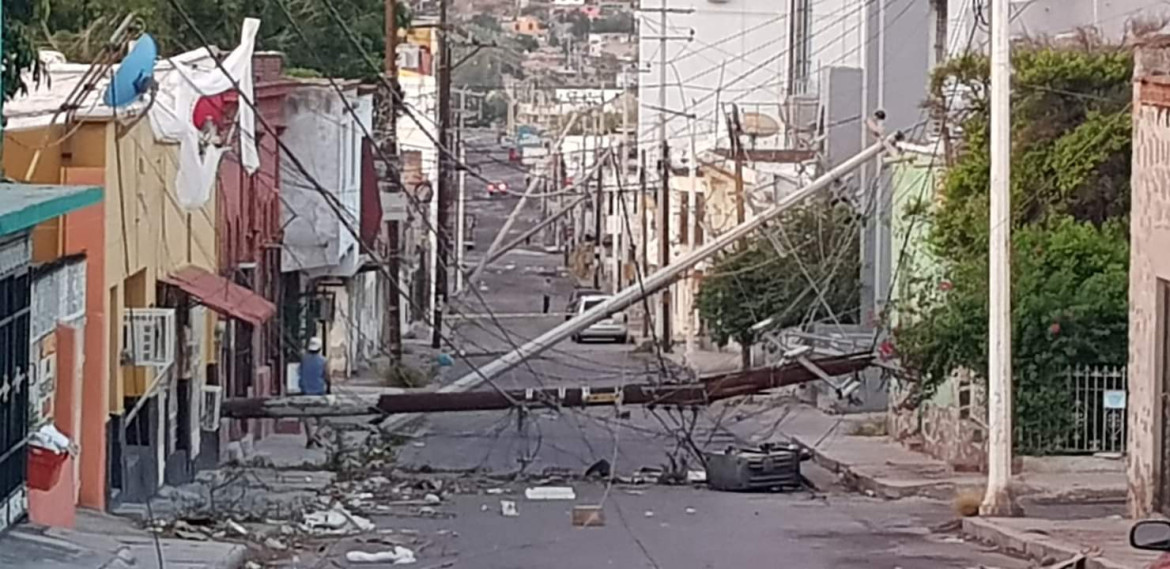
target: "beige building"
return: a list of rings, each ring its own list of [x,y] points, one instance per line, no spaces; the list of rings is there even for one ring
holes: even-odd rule
[[[1170,321],[1170,256],[1163,253],[1170,249],[1170,78],[1170,48],[1148,45],[1135,51],[1133,103],[1133,165],[1131,183],[1131,246],[1129,304],[1129,335],[1128,460],[1127,471],[1129,514],[1136,518],[1170,510],[1170,469],[1166,468],[1166,397],[1168,390],[1167,362],[1170,351],[1167,334]]]

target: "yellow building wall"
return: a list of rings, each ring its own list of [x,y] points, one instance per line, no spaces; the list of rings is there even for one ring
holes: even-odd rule
[[[179,206],[174,183],[177,171],[178,145],[157,142],[148,120],[143,120],[118,138],[112,125],[105,132],[105,161],[109,172],[105,197],[107,246],[106,274],[113,314],[118,323],[123,322],[125,308],[155,307],[158,280],[187,265],[194,265],[213,273],[217,272],[215,216],[215,198],[199,209],[188,213]],[[117,377],[111,395],[113,413],[121,412],[123,398],[144,395],[154,378],[154,370],[117,365]],[[126,348],[124,336],[120,333],[111,338],[110,353],[117,362]],[[214,329],[216,317],[209,312],[207,329]],[[205,354],[212,352],[208,343]]]

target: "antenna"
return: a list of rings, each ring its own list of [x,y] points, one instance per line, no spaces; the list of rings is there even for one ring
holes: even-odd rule
[[[107,105],[113,107],[123,107],[137,100],[139,96],[150,91],[153,84],[153,76],[157,55],[157,45],[153,37],[148,34],[142,34],[134,44],[126,57],[119,65],[104,95],[103,102]]]

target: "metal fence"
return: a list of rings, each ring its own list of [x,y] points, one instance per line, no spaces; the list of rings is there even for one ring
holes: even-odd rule
[[[1017,444],[1021,452],[1029,454],[1066,454],[1123,453],[1126,448],[1127,371],[1125,367],[1075,367],[1066,372],[1066,391],[1054,397],[1051,403],[1051,413],[1046,413],[1044,421],[1017,415]]]

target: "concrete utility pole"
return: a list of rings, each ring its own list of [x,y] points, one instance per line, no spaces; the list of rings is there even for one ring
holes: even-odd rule
[[[450,217],[453,198],[453,167],[451,154],[454,150],[452,142],[450,102],[451,92],[451,63],[448,28],[448,10],[449,0],[440,0],[439,11],[439,51],[437,75],[438,90],[439,140],[440,144],[438,170],[436,257],[432,339],[432,348],[437,349],[442,346],[442,332],[443,314],[446,309],[448,298],[448,261],[451,250],[452,225]]]
[[[663,0],[660,14],[659,75],[658,97],[659,115],[659,138],[662,154],[661,158],[662,184],[659,203],[660,218],[659,229],[660,258],[659,267],[664,268],[671,264],[669,223],[670,211],[670,189],[669,185],[670,165],[669,143],[667,139],[666,116],[666,87],[667,75],[666,71],[667,31],[667,0]],[[671,306],[671,291],[668,287],[662,294],[662,320],[662,350],[669,353],[672,347]]]
[[[461,293],[464,287],[463,268],[463,262],[465,254],[466,210],[465,206],[466,172],[465,167],[460,167],[458,173],[456,219],[455,269],[455,294]],[[460,91],[459,126],[456,137],[460,164],[466,164],[466,146],[464,139],[465,117],[468,110],[466,106],[467,91]]]
[[[640,248],[642,275],[649,275],[648,252],[648,221],[646,163],[646,153],[643,149],[640,153],[639,176],[639,192],[638,197],[641,232],[641,244]],[[649,334],[652,323],[650,313],[647,309],[643,315],[642,337],[646,338]]]
[[[380,155],[396,159],[398,155],[396,130],[399,89],[396,57],[398,29],[397,22],[397,0],[385,0],[385,46],[384,69],[390,88],[381,87],[380,99],[382,103],[374,133],[380,139],[372,142],[381,146]],[[402,323],[400,297],[398,293],[401,277],[400,224],[399,220],[387,220],[386,224],[388,253],[387,273],[391,281],[386,288],[387,300],[386,329],[387,350],[395,360],[401,360],[402,354],[401,329]],[[383,160],[374,160],[377,168],[379,190],[384,199],[389,199],[402,191],[399,164],[388,164]]]
[[[345,416],[503,410],[518,405],[572,407],[636,405],[700,406],[724,399],[855,372],[868,366],[874,357],[871,353],[820,358],[809,362],[791,362],[775,368],[763,368],[703,376],[699,382],[667,385],[652,383],[583,386],[501,391],[485,390],[462,392],[373,395],[358,394],[269,398],[238,398],[225,401],[222,408],[223,416],[233,418],[265,418],[331,416]]]
[[[1010,277],[1010,72],[1010,23],[1009,0],[993,0],[991,7],[990,138],[989,293],[988,482],[981,513],[988,516],[1005,516],[1013,514],[1014,506],[1010,490],[1012,451],[1012,387]]]
[[[594,195],[594,226],[593,230],[594,238],[594,247],[593,282],[594,289],[601,290],[601,274],[603,269],[602,258],[603,241],[601,236],[604,193],[602,181],[602,169],[598,168],[594,176],[596,184],[596,189]],[[598,147],[594,147],[594,160],[596,165],[601,166],[601,157]],[[584,174],[584,167],[581,172]]]
[[[729,134],[731,138],[732,150],[734,157],[735,167],[736,217],[738,223],[744,223],[746,215],[746,209],[745,205],[746,199],[744,186],[743,171],[744,154],[742,144],[742,127],[740,123],[739,110],[736,105],[732,103],[732,113],[728,119]]]

